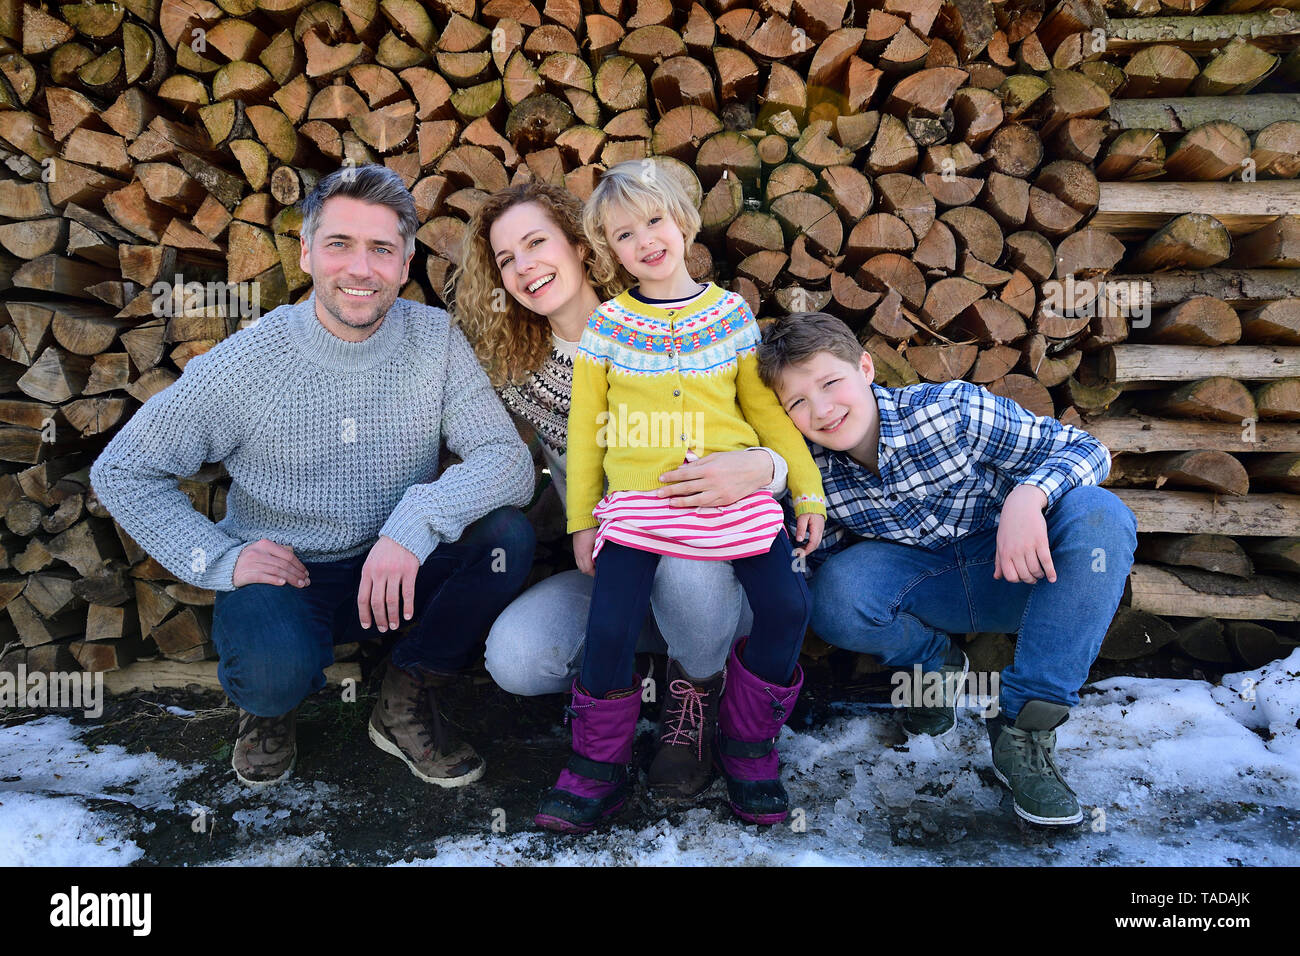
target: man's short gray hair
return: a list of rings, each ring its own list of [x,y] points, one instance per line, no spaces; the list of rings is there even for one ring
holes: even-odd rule
[[[366,164],[357,167],[348,166],[330,174],[320,180],[316,187],[302,202],[302,234],[308,246],[312,245],[324,204],[330,197],[343,196],[390,207],[398,215],[398,230],[405,243],[404,256],[410,256],[414,249],[416,233],[420,226],[413,198],[400,176],[392,170],[378,164]]]

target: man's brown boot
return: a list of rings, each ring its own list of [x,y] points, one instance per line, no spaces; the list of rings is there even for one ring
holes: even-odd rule
[[[721,671],[705,679],[690,678],[676,660],[669,659],[667,672],[668,686],[661,708],[659,745],[648,774],[647,782],[651,792],[660,799],[677,800],[693,798],[708,788],[714,778],[712,749],[717,720],[717,708],[723,685],[723,675]]]
[[[250,787],[259,787],[281,782],[290,776],[296,760],[295,709],[277,717],[262,718],[240,708],[237,736],[233,749],[231,763],[240,782]]]
[[[468,743],[455,740],[451,729],[439,712],[434,688],[448,684],[452,678],[420,669],[409,671],[396,666],[390,661],[387,665],[379,697],[369,720],[369,738],[382,750],[404,761],[415,775],[426,782],[448,788],[460,787],[480,779],[485,771],[485,763]]]

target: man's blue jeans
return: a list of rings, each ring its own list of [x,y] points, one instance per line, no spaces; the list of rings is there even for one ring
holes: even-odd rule
[[[229,698],[238,706],[258,716],[279,716],[325,685],[324,669],[333,663],[333,644],[382,638],[375,626],[361,628],[356,596],[368,550],[352,558],[328,563],[305,562],[311,583],[305,588],[254,583],[216,594],[212,638],[219,656],[218,677]],[[536,536],[520,510],[501,507],[469,526],[459,541],[440,543],[419,568],[415,586],[415,612],[410,629],[396,641],[389,663],[405,669],[417,665],[444,672],[458,672],[473,661],[492,622],[520,590],[531,569]]]
[[[1136,545],[1136,521],[1131,511],[1110,491],[1087,485],[1067,491],[1045,515],[1057,582],[1011,583],[993,578],[997,528],[972,534],[936,551],[877,539],[860,542],[827,559],[813,577],[813,629],[831,645],[876,656],[885,666],[910,669],[919,662],[925,672],[939,671],[951,633],[994,632],[1018,634],[1013,664],[1001,673],[999,706],[1003,716],[1012,722],[1028,699],[1074,706],[1122,596]]]

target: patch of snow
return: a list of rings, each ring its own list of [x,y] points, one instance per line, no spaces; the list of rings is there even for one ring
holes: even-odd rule
[[[318,832],[307,836],[285,837],[268,844],[261,842],[212,865],[225,867],[304,866],[328,865],[330,861],[330,841],[326,834]]]
[[[27,866],[53,867],[126,865],[140,858],[144,853],[134,842],[120,833],[114,821],[87,808],[75,798],[9,791],[0,794],[0,867]]]
[[[78,739],[83,729],[72,725],[66,718],[51,716],[0,729],[0,777],[20,777],[20,781],[0,782],[0,793],[10,790],[121,799],[120,793],[125,789],[134,805],[160,809],[174,809],[173,793],[181,782],[201,772],[199,765],[184,766],[150,753],[134,754],[117,745],[90,745]]]
[[[54,866],[127,864],[140,857],[143,851],[125,834],[111,814],[87,806],[90,801],[108,800],[153,809],[175,809],[173,795],[178,784],[201,771],[197,766],[185,767],[152,754],[132,754],[117,745],[91,746],[77,739],[81,730],[62,717],[50,716],[1,729],[0,738],[0,865]]]

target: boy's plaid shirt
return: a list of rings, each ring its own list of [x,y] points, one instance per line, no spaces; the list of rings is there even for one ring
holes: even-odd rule
[[[846,455],[809,442],[811,453],[821,472],[828,502],[828,518],[821,546],[808,559],[813,566],[861,538],[879,538],[936,550],[962,537],[997,525],[1003,500],[1017,484],[1029,484],[1044,491],[1050,509],[1070,488],[1102,482],[1110,470],[1110,455],[1105,446],[1084,431],[1049,418],[1035,416],[1016,403],[963,381],[888,389],[872,384],[880,417],[879,477]]]

